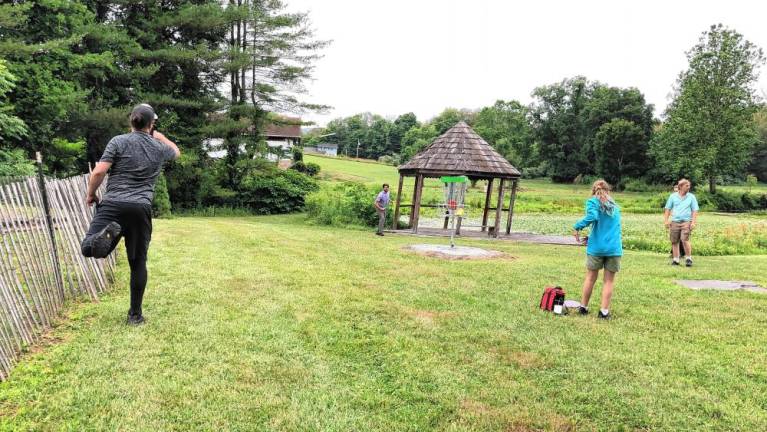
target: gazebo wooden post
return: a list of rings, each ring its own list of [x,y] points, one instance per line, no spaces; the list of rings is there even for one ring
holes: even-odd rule
[[[512,183],[512,189],[509,208],[508,212],[508,216],[506,230],[506,235],[510,234],[512,225],[513,213],[514,206],[515,202],[518,185],[518,179],[514,179]]]
[[[496,209],[495,221],[494,224],[493,237],[496,238],[499,236],[499,232],[502,216],[503,205],[504,197],[504,183],[505,179],[501,178],[499,183],[498,194],[498,199]]]
[[[416,179],[415,192],[412,211],[412,231],[415,235],[418,229],[418,225],[420,209],[420,204],[422,192],[424,177],[422,174],[417,174]]]
[[[490,201],[492,196],[492,192],[494,179],[490,178],[488,182],[485,199],[485,203],[483,212],[482,223],[481,231],[483,232],[487,230],[487,224],[488,216]]]
[[[397,231],[398,227],[398,222],[400,214],[400,205],[403,186],[404,175],[400,174],[395,204],[394,219],[393,217],[392,229]]]
[[[414,178],[413,195],[412,193],[411,199],[410,210],[408,224],[409,228],[413,227],[415,204],[418,188],[418,178],[417,174]]]

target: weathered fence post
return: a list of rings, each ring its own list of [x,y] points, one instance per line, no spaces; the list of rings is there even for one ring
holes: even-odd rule
[[[61,298],[64,298],[64,288],[62,274],[57,250],[55,234],[48,195],[47,192],[43,170],[42,157],[40,152],[36,152],[36,160],[38,171],[38,184],[41,194],[44,213],[51,245],[55,270],[57,288],[59,289]]]

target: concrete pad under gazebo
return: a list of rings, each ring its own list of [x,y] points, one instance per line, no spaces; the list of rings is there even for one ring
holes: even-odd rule
[[[395,204],[393,229],[397,231],[401,208],[410,208],[409,229],[418,234],[418,224],[421,207],[440,207],[422,205],[421,202],[424,179],[463,175],[472,180],[488,180],[488,185],[485,195],[481,231],[498,238],[504,210],[508,212],[506,231],[507,236],[511,231],[513,212],[520,172],[478,135],[464,122],[459,122],[407,162],[398,168],[400,175]],[[415,177],[412,204],[401,204],[404,177]],[[494,182],[498,178],[497,204],[495,208],[490,207]],[[508,208],[504,208],[505,189],[511,182],[511,195]],[[495,211],[495,217],[492,225],[488,225],[489,211]],[[455,232],[460,235],[460,218]]]

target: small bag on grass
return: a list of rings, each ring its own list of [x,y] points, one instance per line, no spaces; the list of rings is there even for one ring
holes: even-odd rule
[[[565,292],[559,285],[554,287],[546,287],[542,296],[540,303],[540,308],[546,311],[551,311],[557,314],[561,314],[566,313],[566,309],[564,308]]]

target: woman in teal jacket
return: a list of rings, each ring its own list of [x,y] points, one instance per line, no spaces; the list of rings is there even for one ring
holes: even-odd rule
[[[620,269],[620,263],[622,255],[621,222],[620,208],[610,195],[610,186],[606,181],[599,179],[592,186],[592,197],[586,201],[586,215],[573,226],[576,239],[580,241],[580,231],[591,225],[591,231],[587,240],[586,274],[583,286],[583,292],[581,304],[579,311],[582,315],[588,314],[588,303],[600,269],[604,269],[604,281],[599,318],[610,319],[609,309],[614,283],[615,275]]]

